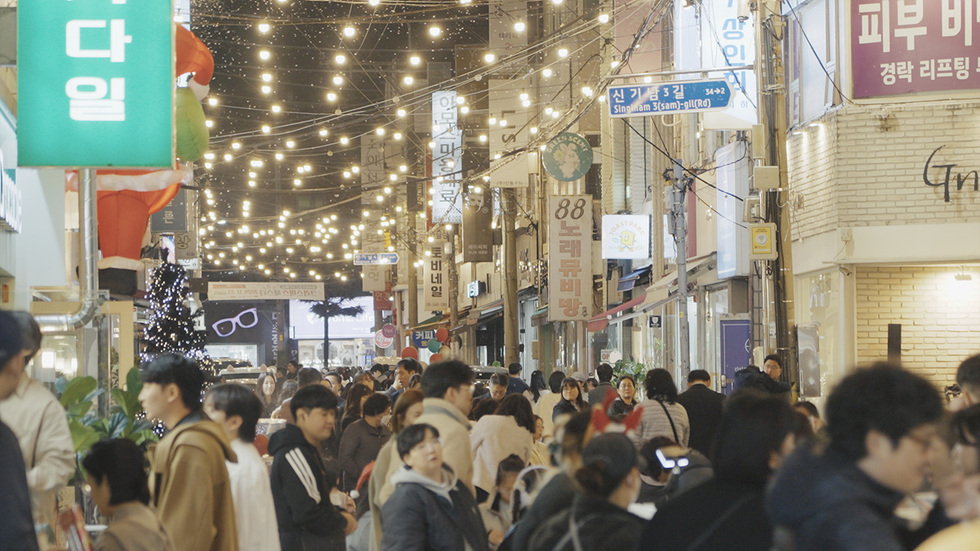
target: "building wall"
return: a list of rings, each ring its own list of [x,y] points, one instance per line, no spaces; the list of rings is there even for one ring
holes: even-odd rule
[[[975,267],[934,267],[930,266],[898,267],[868,266],[856,270],[856,339],[858,364],[887,359],[887,329],[889,323],[902,323],[902,361],[906,367],[932,381],[940,388],[955,382],[956,368],[963,359],[980,351],[980,333],[976,332],[980,324],[980,271]],[[957,281],[954,276],[958,273],[968,273],[973,279],[968,281]]]
[[[829,113],[812,124],[798,128],[788,137],[788,149],[794,238],[807,238],[840,227],[883,226],[980,221],[980,191],[974,191],[972,174],[962,190],[956,191],[956,174],[980,169],[980,133],[975,132],[980,123],[980,104],[962,102],[928,104],[848,106]],[[942,149],[933,160],[931,166],[953,164],[950,202],[944,202],[943,187],[928,187],[923,180],[923,171],[931,153],[941,145]],[[943,168],[931,168],[928,175],[934,182],[943,175]]]

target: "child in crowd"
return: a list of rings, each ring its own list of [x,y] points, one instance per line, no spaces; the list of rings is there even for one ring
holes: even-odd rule
[[[489,496],[488,500],[479,506],[484,525],[488,533],[489,549],[493,551],[497,549],[513,522],[513,512],[512,507],[515,482],[524,465],[520,457],[511,454],[499,463],[496,475],[496,486]]]

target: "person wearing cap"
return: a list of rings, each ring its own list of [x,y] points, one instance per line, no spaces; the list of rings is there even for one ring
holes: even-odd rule
[[[54,526],[56,513],[55,496],[57,490],[66,485],[75,472],[76,464],[74,449],[65,411],[53,394],[42,384],[32,379],[25,370],[21,373],[15,392],[0,404],[0,416],[17,436],[25,465],[35,521]],[[25,367],[40,350],[42,334],[39,325],[29,313],[21,311],[9,312],[19,325]]]
[[[641,551],[698,550],[768,551],[772,545],[773,530],[765,510],[765,487],[773,474],[795,447],[794,414],[788,402],[777,396],[753,390],[741,390],[728,397],[715,445],[713,478],[664,503],[644,529],[637,549]]]
[[[5,550],[18,551],[38,551],[38,543],[35,534],[25,467],[16,436],[10,428],[5,425],[0,417],[0,486],[0,520],[0,544]],[[0,401],[7,399],[16,389],[24,369],[24,357],[20,329],[16,320],[9,313],[0,311]]]
[[[627,511],[628,506],[638,497],[640,486],[640,459],[631,440],[623,434],[609,433],[593,437],[583,450],[583,465],[573,475],[582,492],[573,499],[571,507],[553,516],[533,532],[528,547],[529,551],[598,550],[625,550],[635,548],[644,523],[643,519]]]

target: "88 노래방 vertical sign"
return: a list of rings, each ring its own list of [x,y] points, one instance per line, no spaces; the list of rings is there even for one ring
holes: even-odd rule
[[[549,270],[548,274],[549,294],[549,321],[587,320],[591,315],[592,293],[592,250],[593,210],[590,195],[550,196],[548,203],[549,223]]]
[[[175,162],[174,125],[174,41],[173,6],[171,0],[20,0],[18,7],[18,166],[170,168]]]

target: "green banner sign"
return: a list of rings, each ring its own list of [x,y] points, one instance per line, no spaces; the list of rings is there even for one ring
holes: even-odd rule
[[[18,166],[75,167],[169,168],[174,165],[174,26],[172,0],[20,0],[18,10]]]

